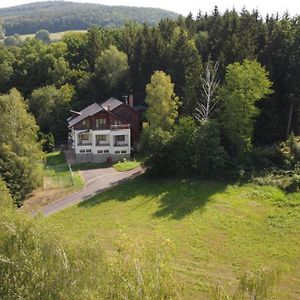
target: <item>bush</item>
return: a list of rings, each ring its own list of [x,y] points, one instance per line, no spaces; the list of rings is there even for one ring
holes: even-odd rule
[[[17,206],[21,206],[22,202],[26,195],[30,192],[35,188],[41,185],[42,181],[42,177],[41,175],[42,169],[35,164],[30,161],[30,158],[17,156],[17,154],[11,151],[8,146],[2,145],[0,148],[0,174],[5,182],[7,187],[12,195],[17,205]]]
[[[194,146],[193,168],[196,173],[202,177],[211,176],[222,173],[224,171],[228,156],[224,148],[221,144],[220,133],[217,123],[212,121],[208,121],[203,123],[198,127],[196,136]]]
[[[220,133],[217,124],[213,122],[205,122],[197,126],[194,120],[190,117],[182,117],[172,131],[164,131],[159,128],[154,130],[146,129],[143,134],[142,143],[146,156],[145,163],[148,173],[158,175],[173,175],[177,176],[196,175],[203,177],[216,175],[223,172],[227,161],[227,154],[221,144]]]
[[[257,184],[262,185],[268,185],[272,186],[277,187],[287,192],[296,192],[300,191],[300,170],[298,169],[292,171],[276,170],[270,171],[264,176],[254,177],[252,181]]]

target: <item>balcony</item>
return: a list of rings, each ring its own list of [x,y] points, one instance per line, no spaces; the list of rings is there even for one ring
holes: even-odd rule
[[[130,145],[127,143],[116,143],[115,142],[114,147],[127,147]]]
[[[77,146],[91,146],[92,144],[92,142],[79,142],[78,141]]]
[[[112,130],[128,129],[130,129],[130,124],[122,124],[120,125],[111,125],[110,128]]]

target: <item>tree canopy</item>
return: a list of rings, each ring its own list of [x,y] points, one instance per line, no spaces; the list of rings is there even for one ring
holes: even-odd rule
[[[171,77],[161,71],[157,71],[152,75],[150,83],[146,87],[146,103],[148,104],[148,108],[146,113],[146,117],[150,124],[150,128],[160,128],[164,130],[170,129],[174,124],[176,118],[178,114],[178,104],[179,106],[178,98],[174,92],[174,85],[171,81]]]

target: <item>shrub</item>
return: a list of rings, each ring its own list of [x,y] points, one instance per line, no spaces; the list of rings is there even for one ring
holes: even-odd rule
[[[201,176],[210,176],[221,173],[224,171],[225,166],[228,159],[228,156],[224,148],[221,144],[220,133],[217,123],[211,121],[201,123],[197,130],[194,147],[193,168],[195,172]]]
[[[182,117],[172,131],[164,131],[159,128],[154,130],[144,129],[142,141],[144,150],[146,154],[145,165],[147,167],[148,173],[156,175],[174,175],[179,176],[194,175],[198,175],[202,177],[212,176],[223,172],[227,161],[227,154],[221,144],[220,133],[217,124],[213,122],[204,122],[197,126],[194,120],[189,117]]]

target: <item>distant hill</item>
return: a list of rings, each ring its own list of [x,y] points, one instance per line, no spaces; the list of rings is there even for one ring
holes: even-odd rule
[[[131,7],[125,6],[110,6],[98,4],[80,3],[61,1],[48,1],[46,2],[39,2],[0,9],[0,15],[6,35],[12,35],[16,33],[21,34],[30,34],[42,29],[46,29],[51,32],[56,32],[70,30],[84,30],[93,25],[105,27],[121,26],[128,21],[135,21],[139,23],[146,23],[150,25],[157,24],[163,18],[177,18],[178,14],[166,10],[154,8]]]

